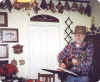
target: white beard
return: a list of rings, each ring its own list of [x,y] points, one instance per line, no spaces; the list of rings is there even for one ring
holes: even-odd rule
[[[84,40],[77,40],[76,43],[76,47],[79,48],[81,44],[83,41]]]
[[[76,47],[79,48],[81,46],[78,44],[76,44]]]

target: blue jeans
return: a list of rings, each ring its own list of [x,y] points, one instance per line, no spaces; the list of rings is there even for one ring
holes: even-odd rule
[[[76,77],[72,76],[68,76],[65,82],[89,82],[89,80],[88,76],[82,76]]]

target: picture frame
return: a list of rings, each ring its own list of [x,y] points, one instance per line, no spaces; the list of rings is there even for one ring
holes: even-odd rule
[[[3,43],[6,42],[18,42],[19,41],[18,36],[18,29],[8,29],[4,28],[6,29],[1,29],[2,31],[1,35],[1,39]]]
[[[0,44],[0,58],[8,58],[8,44]]]
[[[8,25],[8,16],[7,12],[0,12],[0,27],[7,27]]]
[[[91,1],[89,0],[60,0],[62,1],[66,1],[77,2],[88,3]]]
[[[0,29],[0,44],[2,41],[2,31]]]

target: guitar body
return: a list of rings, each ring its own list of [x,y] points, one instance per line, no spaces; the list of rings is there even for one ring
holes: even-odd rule
[[[72,61],[72,60],[67,58],[66,56],[63,61],[63,62],[66,66],[66,69],[70,70],[73,66]],[[65,81],[68,75],[67,73],[62,71],[63,72],[61,72],[58,74],[58,78],[63,81]]]

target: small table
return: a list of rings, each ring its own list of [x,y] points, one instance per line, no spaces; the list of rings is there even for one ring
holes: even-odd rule
[[[65,76],[64,78],[65,74],[66,76],[71,75],[73,75],[73,74],[67,72],[56,70],[46,69],[42,69],[42,70],[50,72],[56,74],[60,75],[61,82],[65,82],[64,81]],[[74,75],[74,76],[75,76],[76,75]]]

